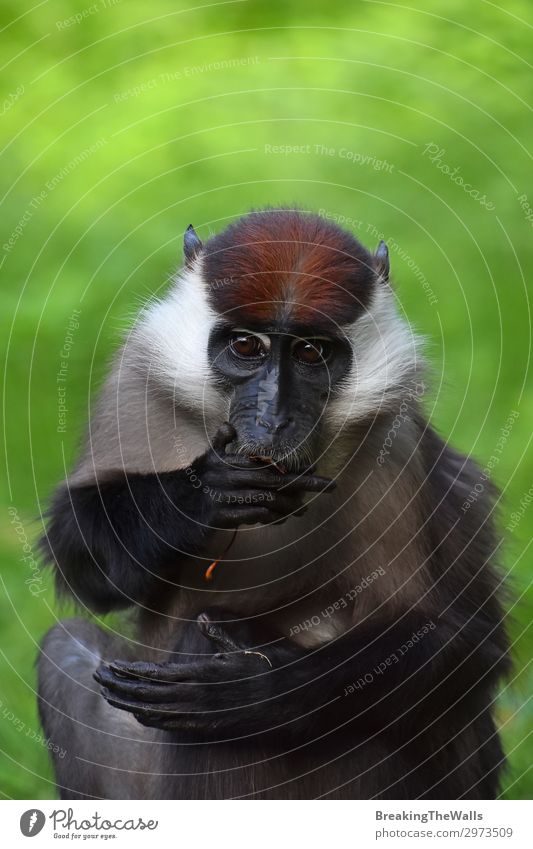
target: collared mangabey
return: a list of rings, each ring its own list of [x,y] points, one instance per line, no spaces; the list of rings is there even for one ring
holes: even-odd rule
[[[56,569],[58,589],[96,613],[129,608],[124,624],[103,629],[88,619],[62,620],[45,637],[39,663],[39,704],[46,736],[64,755],[54,760],[62,798],[493,798],[498,792],[503,756],[492,715],[497,684],[508,664],[494,553],[499,545],[492,524],[493,495],[486,490],[464,511],[461,506],[479,479],[479,469],[437,436],[422,413],[423,365],[419,341],[396,308],[385,243],[372,255],[353,236],[321,217],[284,208],[248,213],[202,245],[192,226],[185,234],[185,263],[165,298],[148,304],[125,340],[90,419],[86,443],[76,467],[54,496],[43,548]]]

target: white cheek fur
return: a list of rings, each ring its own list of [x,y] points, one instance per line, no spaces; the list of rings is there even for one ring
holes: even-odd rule
[[[184,269],[178,276],[170,292],[160,301],[151,302],[143,311],[132,335],[133,344],[145,350],[145,358],[149,361],[150,371],[158,384],[173,392],[176,404],[210,416],[217,413],[224,417],[227,403],[217,386],[209,366],[207,350],[210,332],[216,320],[216,314],[209,305],[205,286],[196,263],[192,269]]]
[[[413,380],[425,368],[421,349],[423,341],[398,313],[392,291],[388,285],[381,283],[376,288],[369,309],[350,326],[344,329],[352,348],[353,360],[351,370],[343,382],[342,390],[328,406],[326,417],[330,425],[339,430],[347,422],[361,421],[380,411],[393,409],[412,389]]]
[[[229,402],[219,389],[210,369],[207,352],[210,332],[216,321],[216,314],[209,304],[203,279],[197,262],[192,269],[183,269],[171,290],[161,301],[151,302],[143,311],[130,339],[148,364],[157,383],[173,393],[176,404],[195,411],[209,418],[225,419]],[[412,382],[423,369],[422,340],[398,313],[393,293],[389,286],[381,282],[375,289],[370,306],[357,321],[344,329],[353,351],[353,366],[343,382],[341,391],[326,409],[326,420],[330,427],[339,430],[348,422],[361,421],[381,410],[392,410],[412,389]]]

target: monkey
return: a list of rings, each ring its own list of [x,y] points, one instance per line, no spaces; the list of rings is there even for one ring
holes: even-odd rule
[[[40,548],[55,571],[58,595],[73,599],[84,614],[58,622],[44,637],[38,661],[38,705],[46,738],[65,755],[54,760],[57,789],[63,799],[486,799],[498,796],[505,760],[494,717],[498,687],[510,669],[498,552],[500,543],[494,516],[497,493],[492,484],[462,508],[481,474],[476,462],[447,445],[423,412],[428,372],[423,341],[398,308],[385,241],[373,252],[331,220],[301,209],[269,207],[250,211],[202,243],[191,224],[184,234],[184,262],[164,296],[148,300],[125,337],[91,412],[77,463],[52,497]]]

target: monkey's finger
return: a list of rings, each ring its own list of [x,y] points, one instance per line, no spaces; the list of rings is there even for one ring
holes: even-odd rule
[[[141,684],[133,679],[124,679],[106,682],[106,686],[101,690],[105,698],[114,698],[135,704],[169,705],[178,701],[184,704],[194,704],[196,696],[193,690],[193,682],[176,684],[177,683],[145,682]]]
[[[104,665],[98,669],[94,676],[99,682],[107,685],[111,675],[116,682],[116,686],[119,687],[119,681],[133,680],[137,682],[158,682],[164,687],[177,682],[197,682],[205,679],[206,668],[209,664],[205,662],[198,662],[178,664],[174,663],[163,663],[159,664],[138,662],[130,663],[119,661],[114,661],[108,664],[108,672]]]
[[[221,476],[220,471],[216,469],[206,472],[202,480],[206,485],[211,486],[214,490],[223,489],[235,488],[239,489],[248,487],[258,489],[276,489],[280,487],[283,481],[283,477],[277,473],[272,473],[266,469],[259,469],[253,466],[246,468],[240,466],[229,469]]]
[[[111,706],[134,714],[137,719],[141,717],[154,720],[154,724],[162,720],[167,721],[171,721],[179,716],[179,711],[175,705],[171,705],[166,707],[118,698],[104,691],[103,695],[107,702]]]
[[[197,619],[198,627],[202,634],[216,644],[222,652],[242,651],[243,645],[237,642],[227,629],[227,626],[223,626],[219,623],[213,620],[208,612],[203,612],[198,615]]]
[[[214,489],[241,489],[248,488],[264,490],[278,490],[293,481],[299,481],[304,476],[288,475],[282,475],[277,472],[251,466],[247,468],[233,468],[227,471],[222,480],[218,470],[208,471],[203,478],[203,482]],[[323,478],[324,484],[329,480]]]
[[[171,704],[164,706],[157,704],[133,702],[126,699],[125,700],[103,692],[104,697],[111,706],[134,714],[135,718],[143,724],[151,724],[157,727],[161,727],[165,724],[171,724],[175,726],[182,724],[182,719],[186,718],[190,721],[194,722],[195,714],[199,720],[204,716],[201,711],[193,711],[183,710],[181,704]]]
[[[249,507],[238,509],[221,509],[217,512],[216,517],[212,524],[212,527],[229,528],[234,528],[240,525],[263,524],[273,523],[280,516],[265,507]]]
[[[142,725],[146,727],[157,728],[164,731],[171,731],[177,729],[184,731],[199,731],[204,729],[206,725],[205,719],[194,718],[194,715],[177,713],[167,717],[167,716],[159,714],[148,715],[138,714],[134,714],[135,718]]]
[[[165,683],[183,679],[183,670],[186,665],[144,662],[128,662],[117,660],[101,666],[95,674],[96,681],[100,678],[107,680],[107,667],[115,677],[132,678],[139,680],[156,680]]]
[[[220,635],[219,646],[233,653],[231,660],[242,661],[243,652],[256,645],[259,636],[257,626],[253,626],[249,620],[230,611],[213,606],[205,609],[198,615],[197,620],[199,628],[205,636],[216,641]],[[222,658],[215,654],[209,661],[202,663],[203,681],[211,681],[220,678],[221,671],[220,666],[220,660],[226,661],[231,658],[225,652]]]
[[[98,681],[98,677],[106,676],[106,670],[110,669],[115,675],[125,677],[145,678],[150,679],[156,677],[160,677],[162,673],[161,670],[162,664],[147,662],[131,662],[116,660],[103,664],[99,667],[94,676]]]
[[[336,481],[323,476],[306,473],[291,473],[281,474],[275,470],[264,469],[251,466],[246,468],[235,467],[228,471],[221,482],[220,475],[217,470],[207,472],[202,481],[214,489],[242,488],[249,487],[255,489],[282,491],[286,489],[293,491],[303,490],[312,491],[331,491],[336,488]]]
[[[117,675],[108,668],[97,672],[94,676],[100,685],[116,696],[129,698],[146,702],[167,702],[172,700],[174,694],[175,686],[173,682],[153,680],[145,678],[130,678]]]
[[[236,437],[236,429],[228,422],[224,422],[219,428],[212,442],[212,449],[218,454],[224,454],[225,447]]]
[[[265,471],[271,476],[283,476],[284,473],[280,471],[280,468],[272,463],[265,460],[264,462],[241,453],[233,453],[229,452],[224,455],[224,464],[236,469],[247,469],[254,470],[258,472]]]
[[[279,517],[279,515],[288,515],[299,509],[302,505],[303,493],[263,493],[252,490],[237,490],[231,494],[227,493],[217,505],[210,522],[213,526],[217,526],[220,513],[224,511],[233,511],[237,514],[245,512],[249,509],[265,509]]]
[[[331,492],[338,486],[334,480],[320,476],[312,475],[300,475],[294,474],[282,476],[278,475],[273,480],[269,472],[261,473],[247,470],[242,473],[235,471],[230,474],[221,489],[218,483],[219,490],[222,494],[226,491],[235,494],[234,490],[248,487],[256,492],[246,494],[254,494],[257,500],[257,492],[264,491],[289,494],[309,492]],[[206,478],[206,482],[215,489],[217,488],[217,479],[215,475],[211,478]]]
[[[210,527],[214,529],[221,528],[225,529],[236,528],[242,525],[248,525],[259,524],[263,525],[278,524],[294,515],[301,515],[306,506],[299,503],[295,503],[293,499],[283,499],[279,498],[265,506],[242,506],[234,509],[230,508],[219,508],[210,523]]]
[[[271,463],[260,464],[255,460],[244,455],[234,454],[227,454],[223,456],[224,467],[228,467],[225,473],[226,485],[235,486],[246,486],[248,480],[250,486],[256,488],[281,489],[287,487],[312,491],[323,491],[330,492],[336,488],[336,482],[328,477],[314,474],[314,466],[309,466],[298,472],[281,472],[277,466]],[[215,489],[220,487],[220,470],[216,468],[206,470],[203,481]]]
[[[102,690],[102,694],[108,704],[109,704],[113,707],[132,713],[137,712],[144,712],[148,709],[153,710],[152,706],[143,705],[136,701],[131,701],[117,697],[105,690]]]
[[[178,724],[176,718],[172,719],[164,718],[159,715],[150,715],[152,716],[134,713],[135,719],[142,725],[146,727],[155,728],[162,730],[172,730],[176,728]]]
[[[310,492],[330,492],[334,490],[337,485],[335,481],[329,478],[317,475],[303,474],[299,475],[293,474],[283,476],[282,481],[282,485],[278,491],[283,492],[286,487],[289,490],[304,490]]]
[[[279,460],[279,464],[266,460],[263,462],[255,458],[243,454],[227,452],[223,457],[224,467],[237,470],[249,470],[258,473],[264,473],[271,480],[285,480],[292,477],[301,477],[303,474],[308,475],[313,475],[314,471],[314,466],[307,466],[297,473],[280,470],[283,465],[283,460]]]

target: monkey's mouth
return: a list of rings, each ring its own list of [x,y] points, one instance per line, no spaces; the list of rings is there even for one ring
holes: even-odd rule
[[[305,442],[293,442],[289,441],[272,443],[273,442],[263,442],[253,439],[244,437],[234,441],[228,446],[228,450],[237,455],[255,459],[258,463],[275,464],[281,471],[302,473],[309,471],[314,465],[314,457],[310,446]]]

